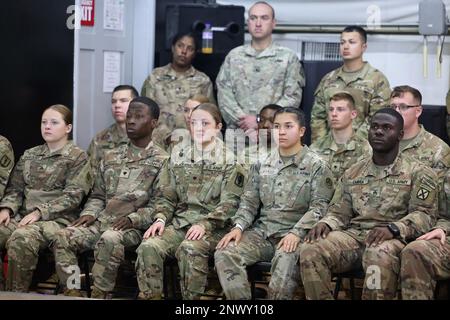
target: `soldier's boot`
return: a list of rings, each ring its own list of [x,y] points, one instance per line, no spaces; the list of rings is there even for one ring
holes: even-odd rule
[[[64,291],[64,296],[75,297],[83,297],[83,295],[82,295],[80,290],[78,289],[67,289],[67,287]]]
[[[143,292],[139,292],[137,299],[138,300],[162,300],[162,295],[160,294],[152,294]]]
[[[100,289],[95,286],[93,286],[91,293],[91,294],[90,298],[95,299],[106,299],[108,295],[108,292],[104,291]]]

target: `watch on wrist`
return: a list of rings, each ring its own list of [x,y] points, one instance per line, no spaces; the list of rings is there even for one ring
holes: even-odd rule
[[[387,226],[387,227],[392,234],[393,234],[394,238],[396,238],[400,237],[400,229],[393,223],[389,223]]]

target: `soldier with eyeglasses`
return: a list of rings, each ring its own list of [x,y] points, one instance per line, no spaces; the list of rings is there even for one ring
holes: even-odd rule
[[[390,102],[390,107],[398,111],[402,116],[404,120],[404,135],[400,143],[400,152],[420,161],[423,164],[431,168],[438,175],[439,189],[439,214],[444,215],[450,208],[447,208],[444,189],[444,178],[450,166],[450,147],[441,139],[427,131],[418,121],[423,110],[422,105],[422,94],[416,89],[406,85],[395,87],[391,93]]]

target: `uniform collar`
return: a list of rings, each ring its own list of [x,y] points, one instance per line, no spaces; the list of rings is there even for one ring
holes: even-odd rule
[[[299,167],[306,155],[310,150],[308,146],[304,145],[300,151],[295,155],[293,159],[292,159],[286,163],[283,162],[279,153],[278,149],[272,151],[270,155],[267,159],[266,164],[267,164],[272,167],[278,167],[279,169],[280,170],[291,165],[293,165],[297,167]]]
[[[380,166],[375,165],[372,159],[373,158],[369,158],[366,163],[362,172],[362,173],[365,177],[370,176],[374,176],[378,178],[383,178],[389,176],[398,176],[403,174],[404,173],[402,169],[403,156],[402,155],[399,150],[399,153],[393,163],[382,168],[382,173],[379,177],[378,174],[376,174],[380,172]]]
[[[70,154],[71,151],[73,146],[73,143],[70,139],[64,146],[64,147],[60,149],[53,152],[50,152],[50,150],[47,144],[43,144],[37,154],[43,156],[49,156],[62,155],[66,155]]]
[[[246,55],[258,58],[274,56],[276,55],[275,48],[276,50],[277,46],[273,41],[269,46],[262,51],[258,51],[254,49],[251,45],[252,44],[248,44],[244,46],[244,51]]]
[[[181,74],[184,77],[190,77],[194,76],[196,71],[194,67],[191,64],[190,68],[183,73],[177,73],[173,68],[170,62],[167,66],[166,64],[166,75],[171,77],[172,79],[176,79],[180,77]]]
[[[408,139],[410,140],[408,144],[402,148],[401,152],[402,151],[412,148],[418,147],[424,139],[424,137],[427,131],[424,128],[422,124],[419,124],[420,129],[418,134],[414,137],[412,139]]]
[[[351,79],[351,81],[360,80],[362,80],[366,78],[370,68],[370,64],[368,62],[364,62],[363,68],[357,71],[353,72],[346,72],[343,70],[343,66],[340,67],[337,71],[337,72],[336,76],[340,78],[345,81]]]

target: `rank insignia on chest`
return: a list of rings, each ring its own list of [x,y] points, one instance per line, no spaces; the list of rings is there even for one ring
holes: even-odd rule
[[[430,193],[429,191],[424,188],[420,188],[417,193],[417,198],[421,200],[423,200],[427,199]]]
[[[129,178],[130,174],[130,170],[127,168],[123,168],[125,169],[122,169],[119,177],[122,178]]]

